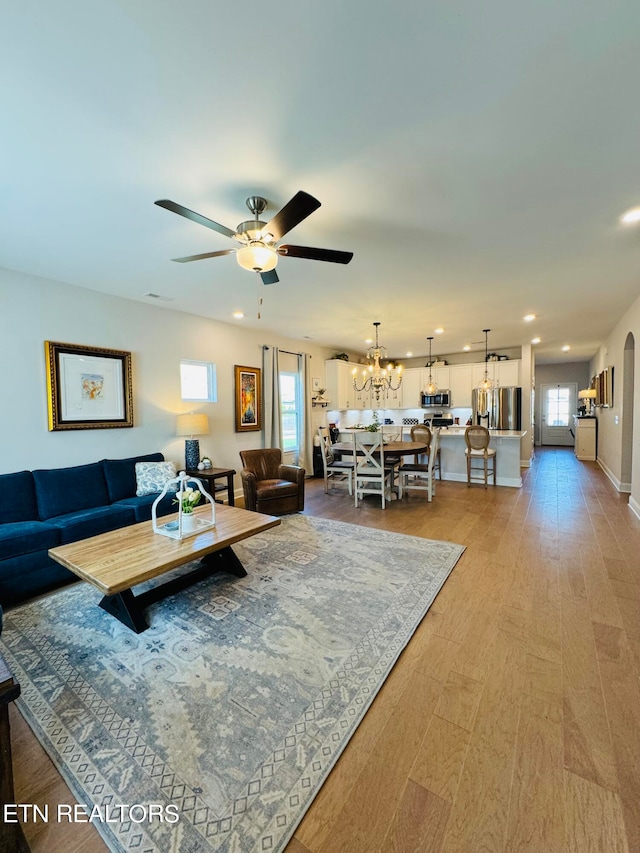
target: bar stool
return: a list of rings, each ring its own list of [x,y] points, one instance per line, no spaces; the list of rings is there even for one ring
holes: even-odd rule
[[[489,447],[490,435],[488,428],[478,425],[466,427],[465,431],[467,479],[468,487],[473,482],[483,482],[486,489],[488,484],[488,475],[492,474],[494,487],[496,483],[496,450]],[[472,472],[481,470],[479,466],[471,466],[472,459],[482,460],[483,477],[472,477]]]

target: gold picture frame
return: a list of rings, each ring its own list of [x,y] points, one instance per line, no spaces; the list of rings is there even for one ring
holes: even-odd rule
[[[48,408],[48,431],[123,428],[133,427],[133,408],[131,352],[49,341],[45,341],[45,353],[47,373]]]
[[[262,427],[262,398],[261,369],[257,368],[235,365],[235,432],[259,431]]]

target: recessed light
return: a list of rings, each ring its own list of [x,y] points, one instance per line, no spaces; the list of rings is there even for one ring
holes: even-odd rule
[[[444,328],[437,328],[434,330],[435,334],[441,334],[445,331]]]
[[[369,345],[373,343],[373,339],[365,339],[365,341],[364,342]]]
[[[533,344],[539,344],[541,340],[539,337],[536,337],[531,340],[532,345]]]
[[[562,347],[562,351],[565,352],[569,351],[570,350],[570,346],[569,345],[565,345]]]
[[[634,224],[640,222],[640,207],[636,207],[629,210],[620,217],[619,221],[623,224],[629,225]]]
[[[411,352],[407,352],[406,355],[406,357],[412,357],[413,355],[413,353]]]
[[[244,313],[240,311],[235,311],[232,316],[237,319],[241,319],[245,317]]]
[[[463,351],[470,351],[471,348],[470,345],[466,345],[463,347]]]
[[[536,315],[534,314],[528,314],[523,317],[525,322],[530,322],[536,319]]]

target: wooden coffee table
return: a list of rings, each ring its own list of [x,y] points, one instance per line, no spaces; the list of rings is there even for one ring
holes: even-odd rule
[[[232,549],[231,545],[280,524],[280,518],[225,505],[216,505],[216,523],[214,527],[180,541],[153,532],[151,521],[139,523],[75,542],[50,549],[49,556],[80,577],[96,587],[105,595],[98,605],[138,634],[149,627],[144,615],[144,607],[168,596],[215,572],[224,571],[243,578],[247,573]],[[198,568],[186,574],[158,585],[150,590],[134,595],[131,588],[200,557]],[[206,514],[208,509],[203,507],[199,513]],[[163,522],[171,520],[172,516],[163,517]]]

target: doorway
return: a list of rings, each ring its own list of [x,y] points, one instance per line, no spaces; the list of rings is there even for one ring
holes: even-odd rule
[[[633,333],[629,333],[625,342],[623,358],[622,420],[622,443],[620,491],[631,493],[633,460],[633,422],[634,400],[634,375],[635,341]]]
[[[573,416],[577,410],[577,383],[561,383],[557,384],[541,384],[541,445],[573,446],[575,442],[573,430]]]

